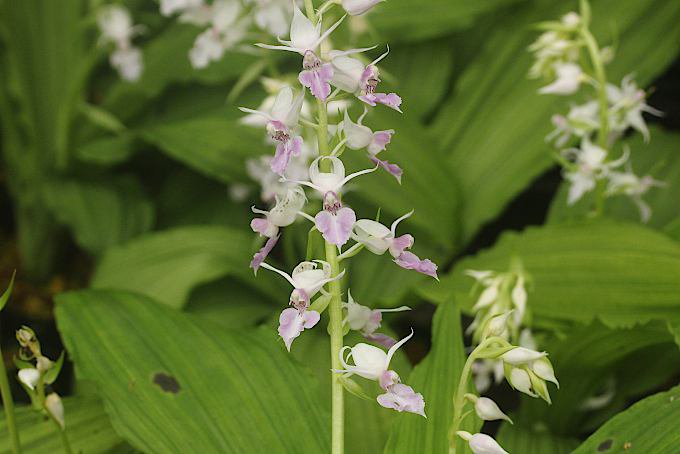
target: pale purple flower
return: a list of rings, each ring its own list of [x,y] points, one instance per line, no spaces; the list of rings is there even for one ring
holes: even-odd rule
[[[311,93],[318,99],[325,102],[331,91],[330,82],[333,76],[333,66],[329,63],[322,63],[320,59],[309,49],[304,55],[303,62],[303,68],[298,77],[301,84],[310,89]]]
[[[404,411],[414,413],[426,417],[425,410],[424,412],[425,402],[421,393],[416,393],[413,388],[404,384],[398,383],[391,386],[386,393],[377,396],[377,400],[380,405],[386,408],[390,408],[400,412]]]
[[[249,114],[253,114],[258,115],[266,119],[268,124],[275,121],[284,124],[289,130],[298,127],[300,114],[303,105],[304,97],[304,91],[303,89],[296,98],[291,87],[285,86],[279,90],[273,103],[269,111],[250,109],[251,108],[239,107],[240,110]]]
[[[410,335],[399,341],[386,352],[379,348],[365,343],[358,343],[354,347],[344,346],[340,352],[340,360],[344,369],[334,372],[348,374],[346,376],[357,375],[370,380],[379,381],[382,375],[389,370],[389,365],[393,356],[399,348],[413,336],[413,329]],[[355,363],[352,365],[347,363],[351,358]],[[345,355],[345,350],[350,350],[349,354]]]
[[[367,113],[366,109],[363,114],[358,118],[357,123],[353,122],[346,111],[341,127],[344,132],[347,139],[346,147],[355,150],[367,149],[372,157],[383,151],[390,142],[391,138],[395,131],[391,129],[382,131],[373,131],[362,123]]]
[[[291,275],[274,267],[264,262],[260,264],[260,267],[270,270],[282,276],[292,285],[294,289],[291,294],[290,303],[299,308],[300,301],[308,303],[311,298],[322,289],[325,284],[341,279],[344,275],[344,270],[334,277],[331,277],[331,267],[329,263],[321,260],[315,260],[314,262],[306,261],[299,263],[293,270]]]
[[[275,196],[276,204],[271,210],[265,211],[252,207],[252,212],[264,215],[264,218],[256,218],[251,221],[251,227],[253,231],[258,233],[263,236],[271,238],[277,235],[280,227],[285,227],[292,224],[295,220],[297,215],[301,214],[301,210],[307,200],[303,190],[299,186],[288,190],[286,196],[282,198]]]
[[[348,324],[351,330],[358,331],[367,339],[375,342],[389,349],[396,344],[395,340],[388,336],[374,331],[380,328],[382,320],[382,313],[387,312],[399,312],[411,309],[407,306],[402,306],[397,308],[387,309],[372,309],[355,302],[348,290],[348,303],[343,303],[343,307],[346,311],[347,315],[343,322]]]
[[[321,20],[319,20],[315,26],[302,12],[294,2],[293,17],[290,28],[289,41],[278,39],[282,45],[270,45],[259,43],[255,45],[267,49],[289,51],[298,53],[304,56],[307,51],[315,52],[319,46],[340,24],[344,20],[344,16],[334,24],[321,35]]]
[[[432,277],[438,280],[437,271],[438,266],[428,259],[421,259],[417,256],[409,251],[405,251],[398,257],[394,261],[401,267],[405,269],[414,270],[418,272]]]
[[[397,165],[386,160],[381,160],[376,157],[371,157],[370,160],[377,165],[382,168],[396,178],[399,183],[401,183],[401,179],[403,175],[403,171],[400,166]]]
[[[363,95],[359,96],[359,99],[372,106],[376,106],[377,103],[385,105],[401,113],[400,106],[402,102],[401,98],[396,93],[376,93],[377,86],[380,81],[378,68],[373,64],[371,64],[366,67],[361,76],[360,85]]]
[[[283,176],[292,157],[300,156],[303,144],[303,139],[299,136],[292,136],[291,132],[285,124],[277,120],[273,120],[268,123],[267,128],[273,140],[277,142],[275,154],[270,164],[271,170],[278,175]]]
[[[252,260],[250,266],[256,274],[261,264],[264,262],[264,261],[268,255],[273,249],[278,241],[280,235],[277,235],[268,239],[264,246],[254,255]]]
[[[350,15],[360,15],[365,13],[371,9],[376,5],[381,2],[386,0],[341,0],[341,4],[344,10]]]
[[[353,226],[356,220],[356,214],[350,207],[343,207],[337,195],[333,192],[327,192],[324,196],[323,210],[318,213],[315,217],[315,224],[317,228],[327,242],[337,245],[339,247],[345,244],[349,240]]]
[[[320,318],[320,314],[318,312],[311,310],[306,310],[300,311],[294,308],[288,308],[283,310],[279,318],[279,324],[278,333],[283,340],[289,352],[294,339],[298,337],[304,329],[309,329],[315,326],[318,322]]]
[[[309,171],[310,181],[287,180],[283,180],[307,186],[317,190],[323,196],[329,192],[339,194],[346,183],[359,176],[375,171],[377,167],[356,172],[345,177],[345,169],[344,165],[340,159],[334,156],[320,156],[310,163]],[[321,172],[319,168],[319,162],[323,159],[331,161],[331,168],[330,172]]]

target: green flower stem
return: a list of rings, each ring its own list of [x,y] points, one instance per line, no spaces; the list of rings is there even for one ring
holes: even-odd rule
[[[12,449],[12,454],[21,454],[21,449],[19,435],[16,425],[14,410],[14,405],[6,369],[3,358],[1,348],[0,350],[0,393],[2,396],[2,400],[5,411],[7,426],[11,441]]]
[[[580,33],[586,45],[593,68],[596,81],[599,107],[599,112],[600,130],[598,136],[598,146],[604,150],[608,150],[609,122],[608,109],[609,107],[606,89],[607,81],[606,74],[599,47],[586,22],[580,29]],[[594,213],[598,216],[603,213],[605,197],[605,182],[601,180],[597,182]]]
[[[469,355],[463,368],[453,400],[454,412],[453,421],[449,433],[449,439],[450,443],[449,454],[456,454],[457,436],[457,431],[461,428],[462,422],[467,415],[471,413],[470,411],[463,413],[465,402],[465,396],[467,392],[469,379],[471,375],[472,366],[475,360],[481,357],[484,350],[493,343],[499,343],[504,346],[508,343],[500,337],[490,337],[481,342]]]

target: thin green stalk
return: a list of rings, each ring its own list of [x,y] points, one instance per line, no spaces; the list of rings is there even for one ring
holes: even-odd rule
[[[10,436],[13,454],[20,454],[21,452],[20,441],[15,419],[13,398],[12,397],[8,379],[7,372],[4,362],[1,349],[0,350],[0,392],[2,396],[2,400],[5,411],[7,426]]]
[[[586,45],[595,75],[598,96],[600,129],[598,135],[598,146],[604,150],[608,150],[609,123],[608,108],[609,108],[606,87],[607,81],[606,74],[599,47],[594,37],[588,28],[587,24],[584,24],[581,29],[581,35]],[[595,196],[596,194],[595,202],[594,213],[597,217],[602,214],[604,209],[605,189],[605,182],[601,180],[597,182]]]
[[[50,417],[54,423],[57,429],[60,434],[60,437],[62,444],[63,449],[65,454],[72,454],[73,452],[65,430],[57,420],[50,415]]]

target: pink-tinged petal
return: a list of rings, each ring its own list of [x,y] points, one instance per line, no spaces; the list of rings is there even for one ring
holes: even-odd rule
[[[275,235],[274,230],[279,231],[276,227],[271,224],[267,218],[254,218],[250,224],[251,228],[254,232],[258,233],[263,236],[270,237]]]
[[[381,325],[382,319],[382,314],[380,310],[372,310],[362,330],[365,335],[371,334],[375,332]]]
[[[270,163],[271,170],[282,177],[290,161],[291,156],[288,147],[286,147],[286,143],[278,143],[277,145],[275,154],[273,158]]]
[[[377,105],[376,101],[377,97],[373,94],[364,94],[366,95],[359,96],[359,99],[369,105],[373,107]]]
[[[338,246],[342,246],[349,240],[353,226],[356,221],[356,214],[351,208],[345,207],[340,209],[334,214],[325,210],[318,213],[315,218],[315,223],[325,240]]]
[[[364,336],[366,339],[383,346],[388,349],[395,345],[397,341],[391,337],[381,333],[374,333],[370,334],[365,334]]]
[[[397,165],[385,160],[381,160],[375,157],[370,157],[372,162],[378,165],[396,178],[399,183],[401,183],[401,179],[403,175],[403,170]]]
[[[295,157],[299,156],[302,150],[303,142],[303,140],[301,136],[295,136],[290,139],[287,144],[286,144],[289,150],[291,156],[295,156]]]
[[[403,100],[397,94],[393,93],[386,94],[382,93],[375,93],[374,96],[375,102],[385,105],[401,113],[402,113],[400,106]]]
[[[410,249],[414,244],[414,240],[413,236],[409,234],[406,234],[392,239],[389,250],[391,254],[394,258],[398,258],[406,249]]]
[[[280,236],[274,236],[276,237],[269,238],[263,247],[254,255],[252,260],[250,266],[256,274],[262,263],[275,246]]]
[[[385,370],[379,378],[379,384],[381,388],[387,391],[389,390],[389,388],[399,383],[400,383],[400,379],[399,375],[395,372],[391,370]]]
[[[303,325],[305,329],[309,329],[313,327],[317,324],[320,319],[320,315],[318,311],[309,310],[304,312],[303,316],[304,323]]]
[[[290,351],[291,345],[294,339],[298,337],[304,329],[312,328],[320,320],[320,314],[315,311],[306,311],[301,314],[297,309],[291,308],[287,308],[280,314],[278,332],[280,336],[284,341],[286,348]]]
[[[414,270],[420,273],[428,275],[438,280],[437,271],[437,265],[428,259],[422,260],[412,253],[408,251],[406,251],[394,260],[401,268]]]
[[[368,65],[362,73],[361,77],[360,82],[362,89],[366,89],[369,80],[373,79],[378,81],[379,77],[377,68],[373,65]]]
[[[399,383],[392,386],[388,392],[377,397],[377,400],[380,405],[386,408],[390,408],[400,412],[404,411],[414,413],[426,417],[424,410],[425,404],[422,394],[416,392],[409,386]]]
[[[331,63],[326,63],[315,69],[301,71],[299,75],[299,80],[302,85],[310,89],[311,92],[314,96],[324,102],[330,94],[331,88],[329,83],[333,76],[333,69]]]
[[[383,131],[376,131],[373,135],[372,141],[368,146],[368,151],[373,155],[375,155],[382,151],[386,149],[387,144],[389,144],[391,140],[392,135],[394,134],[394,130],[387,130]]]

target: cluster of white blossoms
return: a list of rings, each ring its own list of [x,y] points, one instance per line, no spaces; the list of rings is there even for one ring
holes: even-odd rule
[[[102,8],[98,13],[97,20],[101,35],[100,40],[103,44],[113,44],[113,50],[110,55],[110,63],[113,68],[117,70],[121,78],[127,81],[133,82],[139,79],[143,71],[143,60],[142,51],[138,48],[132,45],[132,41],[133,37],[141,33],[144,27],[137,25],[133,25],[132,19],[128,10],[120,5],[109,5]]]
[[[251,229],[261,236],[264,246],[254,255],[251,266],[256,273],[261,268],[275,272],[287,280],[292,288],[287,307],[280,313],[278,333],[289,351],[295,339],[318,324],[322,313],[328,309],[335,381],[351,391],[359,384],[351,384],[353,375],[378,382],[383,391],[375,400],[384,407],[425,416],[423,396],[404,383],[390,365],[396,350],[412,337],[413,333],[398,341],[380,331],[383,313],[403,311],[410,308],[374,309],[356,302],[348,289],[345,303],[340,282],[346,272],[339,267],[364,249],[378,255],[386,255],[399,267],[437,278],[437,266],[428,259],[422,259],[411,251],[415,241],[413,235],[396,233],[399,225],[414,213],[406,213],[387,226],[373,219],[360,219],[344,198],[350,183],[359,177],[381,170],[401,181],[403,171],[399,166],[383,159],[395,130],[372,130],[366,123],[372,108],[390,108],[401,113],[401,98],[396,94],[379,91],[381,79],[378,64],[388,53],[372,61],[361,55],[375,47],[344,50],[333,49],[329,37],[349,15],[364,14],[379,2],[375,0],[344,0],[326,2],[315,11],[309,2],[306,15],[291,1],[292,13],[287,25],[289,40],[278,39],[278,44],[256,44],[260,48],[297,54],[301,67],[293,76],[262,80],[268,95],[257,109],[242,107],[244,124],[262,129],[274,154],[248,162],[248,171],[262,186],[261,197],[271,205],[267,210],[252,207],[257,216],[251,222]],[[325,257],[301,262],[289,273],[272,266],[266,261],[286,227],[293,225],[298,219],[311,222],[310,235],[318,235],[325,241]],[[342,159],[344,152],[358,152],[367,159],[368,167],[348,174]],[[347,13],[324,30],[321,16],[339,5]],[[342,335],[349,330],[357,331],[369,342],[342,347]],[[348,111],[356,104],[362,106],[355,117]]]
[[[472,334],[474,348],[470,354],[464,368],[454,400],[454,420],[451,431],[451,442],[454,447],[456,435],[467,441],[474,454],[502,454],[507,452],[491,437],[481,433],[473,434],[459,430],[462,421],[468,413],[463,412],[465,404],[469,403],[479,418],[485,421],[504,420],[513,423],[493,400],[467,392],[467,381],[470,373],[474,374],[476,389],[481,394],[491,385],[491,374],[498,383],[504,378],[512,388],[532,397],[539,397],[551,403],[547,382],[559,385],[546,352],[537,351],[530,329],[522,327],[527,314],[527,284],[530,278],[516,260],[511,271],[501,273],[470,270],[465,273],[477,280],[473,292],[478,295],[473,310],[475,317],[466,334]]]
[[[540,94],[567,95],[577,94],[583,85],[594,87],[595,95],[588,96],[582,104],[572,104],[566,115],[556,114],[551,118],[555,128],[547,137],[560,151],[557,159],[563,167],[563,174],[570,184],[567,200],[568,205],[576,204],[587,192],[596,191],[597,204],[608,197],[623,195],[630,197],[639,209],[642,220],[646,222],[651,217],[651,209],[641,198],[650,188],[664,185],[650,176],[639,177],[633,173],[627,148],[616,157],[612,151],[625,132],[632,128],[644,136],[645,141],[649,141],[649,132],[643,117],[643,112],[658,116],[662,113],[646,104],[646,92],[636,85],[632,75],[625,76],[619,86],[607,82],[604,67],[614,57],[611,48],[600,49],[589,29],[590,12],[587,2],[582,2],[582,13],[570,12],[559,21],[541,23],[540,27],[546,31],[528,48],[534,53],[535,61],[529,72],[530,77],[550,80],[549,84],[539,89]],[[592,71],[583,66],[584,53],[590,57]],[[563,148],[573,140],[578,140],[581,144],[577,147]]]

